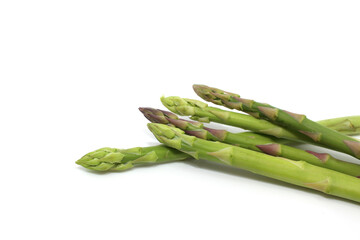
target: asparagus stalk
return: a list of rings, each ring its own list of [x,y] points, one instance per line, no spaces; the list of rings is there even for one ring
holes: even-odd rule
[[[234,133],[224,130],[219,130],[206,127],[201,123],[197,122],[189,121],[178,118],[178,116],[170,112],[160,110],[151,108],[139,108],[139,109],[149,121],[156,123],[168,124],[173,125],[178,128],[184,130],[186,134],[194,136],[205,140],[218,141],[234,145],[259,152],[262,152],[270,155],[277,156],[299,161],[303,160],[311,164],[341,172],[356,177],[360,177],[360,165],[346,162],[339,160],[326,153],[319,153],[311,151],[306,151],[275,142],[276,139],[263,135],[257,134],[252,132]]]
[[[193,156],[197,159],[199,158],[224,164],[250,171],[258,174],[307,188],[313,189],[324,193],[360,202],[360,179],[341,173],[331,170],[312,165],[303,161],[295,161],[284,158],[272,156],[246,149],[223,143],[209,141],[184,134],[182,130],[162,124],[154,123],[149,123],[148,127],[158,140],[168,146],[176,149]]]
[[[330,119],[319,121],[317,123],[347,135],[356,135],[360,133],[360,116],[350,116],[346,117],[342,117],[331,119]]]
[[[246,112],[258,118],[265,119],[277,125],[285,127],[306,137],[307,141],[321,145],[353,156],[360,159],[360,141],[345,135],[329,128],[323,126],[311,120],[302,114],[297,114],[274,107],[268,104],[260,103],[253,100],[245,99],[236,94],[223,91],[219,89],[213,88],[203,85],[193,85],[195,92],[202,98],[207,101],[230,108]]]
[[[128,149],[106,148],[102,148],[84,155],[81,159],[77,160],[76,163],[84,167],[92,170],[101,171],[123,171],[132,168],[136,165],[142,165],[150,163],[160,163],[183,160],[184,160],[190,157],[186,154],[181,152],[163,145],[157,145],[159,146],[145,147],[137,147]]]

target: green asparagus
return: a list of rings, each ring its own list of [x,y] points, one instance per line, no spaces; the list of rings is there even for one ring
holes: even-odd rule
[[[272,156],[246,149],[223,143],[209,141],[184,134],[182,130],[162,124],[154,123],[149,123],[148,127],[158,140],[166,145],[191,155],[197,159],[201,158],[207,160],[225,164],[253,172],[265,176],[300,186],[312,189],[328,194],[360,202],[360,179],[341,173],[331,170],[312,165],[303,161],[295,161],[284,158]]]
[[[360,116],[351,116],[347,117],[342,117],[331,119],[330,119],[319,121],[317,123],[347,135],[358,135],[360,132]]]
[[[181,129],[185,131],[186,134],[207,140],[218,141],[242,147],[243,148],[265,153],[270,155],[277,156],[299,161],[302,160],[310,163],[311,164],[334,170],[340,172],[357,177],[360,177],[360,165],[346,162],[339,160],[326,153],[319,153],[311,151],[306,151],[285,145],[276,142],[277,139],[251,132],[234,133],[224,130],[219,130],[206,127],[201,123],[197,122],[189,121],[178,118],[178,116],[170,112],[160,110],[151,108],[139,108],[139,109],[149,121],[156,123],[169,124]]]
[[[132,168],[136,165],[152,163],[160,163],[183,160],[184,160],[190,157],[186,154],[176,150],[163,145],[157,145],[159,146],[145,147],[137,147],[128,149],[106,148],[102,148],[84,155],[81,159],[77,160],[76,163],[84,167],[92,170],[101,171],[123,171]]]
[[[213,88],[203,85],[193,85],[195,92],[202,98],[207,101],[230,108],[246,112],[258,118],[265,119],[277,125],[284,127],[301,134],[306,137],[307,141],[318,144],[322,146],[348,154],[360,159],[360,141],[345,135],[329,128],[323,126],[311,120],[302,114],[297,114],[274,107],[268,104],[260,103],[253,100],[245,99],[236,94],[223,91],[219,89]]]
[[[202,122],[215,122],[250,130],[259,133],[274,136],[278,138],[286,139],[299,142],[306,142],[307,138],[303,135],[299,133],[295,133],[284,128],[276,125],[268,121],[256,118],[252,116],[225,110],[214,107],[210,107],[205,103],[201,101],[173,96],[171,97],[162,97],[161,101],[166,108],[179,115],[186,116],[190,116],[191,119]],[[347,117],[351,120],[358,117]],[[328,121],[327,119],[322,121]]]

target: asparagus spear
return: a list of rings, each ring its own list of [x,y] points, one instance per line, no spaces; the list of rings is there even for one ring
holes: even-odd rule
[[[84,155],[81,159],[77,160],[76,163],[84,167],[92,170],[101,171],[121,171],[129,169],[136,165],[152,163],[160,163],[183,160],[184,160],[190,157],[186,154],[181,152],[163,145],[157,145],[159,146],[145,147],[137,147],[128,149],[106,148],[102,148]]]
[[[162,124],[154,123],[149,123],[148,126],[150,130],[160,142],[171,147],[193,156],[197,159],[199,158],[224,164],[250,171],[258,174],[300,186],[316,190],[332,195],[360,202],[360,179],[341,173],[331,170],[312,165],[303,161],[295,161],[284,158],[272,156],[246,149],[223,143],[209,141],[184,134],[182,130]]]
[[[149,121],[156,123],[169,124],[181,129],[185,131],[186,134],[207,140],[218,141],[242,147],[243,148],[265,153],[270,155],[277,156],[299,161],[303,160],[311,164],[341,172],[352,176],[359,177],[360,175],[360,165],[346,162],[339,160],[326,153],[318,153],[311,151],[306,151],[285,145],[276,142],[276,139],[263,135],[257,134],[252,132],[232,133],[225,130],[219,130],[206,127],[201,123],[197,122],[189,121],[178,118],[178,116],[170,112],[160,110],[151,108],[139,108],[139,109]]]
[[[347,135],[355,135],[359,134],[360,130],[360,116],[351,116],[347,117],[341,117],[337,118],[318,121],[318,123],[322,125],[330,128]]]
[[[260,103],[253,100],[245,99],[236,94],[223,91],[219,89],[213,88],[203,85],[193,85],[195,92],[202,98],[207,101],[230,108],[246,112],[258,118],[266,119],[267,120],[301,134],[305,136],[308,142],[315,143],[353,156],[360,159],[360,141],[323,126],[311,120],[304,115],[300,114],[297,114],[274,107],[268,104]]]
[[[302,142],[306,142],[307,138],[302,134],[290,131],[280,126],[278,126],[268,121],[256,118],[252,116],[230,111],[224,110],[214,107],[210,107],[205,103],[201,101],[173,96],[171,97],[162,97],[161,101],[166,108],[179,115],[186,116],[190,116],[191,120],[196,120],[202,122],[215,122],[237,127],[238,127],[260,133],[294,141]],[[349,121],[358,117],[348,117]]]

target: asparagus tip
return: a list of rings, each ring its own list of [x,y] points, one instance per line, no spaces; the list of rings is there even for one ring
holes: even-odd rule
[[[96,150],[85,155],[81,158],[75,162],[77,164],[89,169],[100,171],[106,171],[113,167],[115,163],[116,164],[120,164],[124,156],[118,149],[114,148],[102,148],[97,150]]]

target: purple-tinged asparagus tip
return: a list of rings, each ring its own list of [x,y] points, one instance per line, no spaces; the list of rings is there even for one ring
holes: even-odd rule
[[[167,124],[168,123],[168,119],[178,119],[177,115],[170,112],[152,108],[148,108],[140,107],[139,109],[148,120],[152,122],[159,123]]]
[[[151,114],[160,116],[164,116],[163,115],[169,118],[178,119],[177,115],[171,112],[166,111],[158,109],[147,107],[139,107],[139,110],[144,114]]]
[[[195,93],[199,94],[206,90],[209,91],[208,87],[205,85],[198,84],[194,84],[193,87],[193,91],[194,89]]]
[[[195,84],[193,85],[193,89],[197,95],[204,99],[204,100],[209,101],[213,100],[213,97],[211,95],[210,90],[207,86],[203,85],[199,85]]]
[[[162,113],[161,112],[160,110],[148,107],[139,107],[139,109],[142,113],[158,115]]]
[[[150,122],[157,123],[161,123],[166,124],[168,123],[167,119],[162,115],[164,114],[158,114],[161,113],[159,110],[151,108],[146,108],[140,107],[139,109],[143,114]]]

